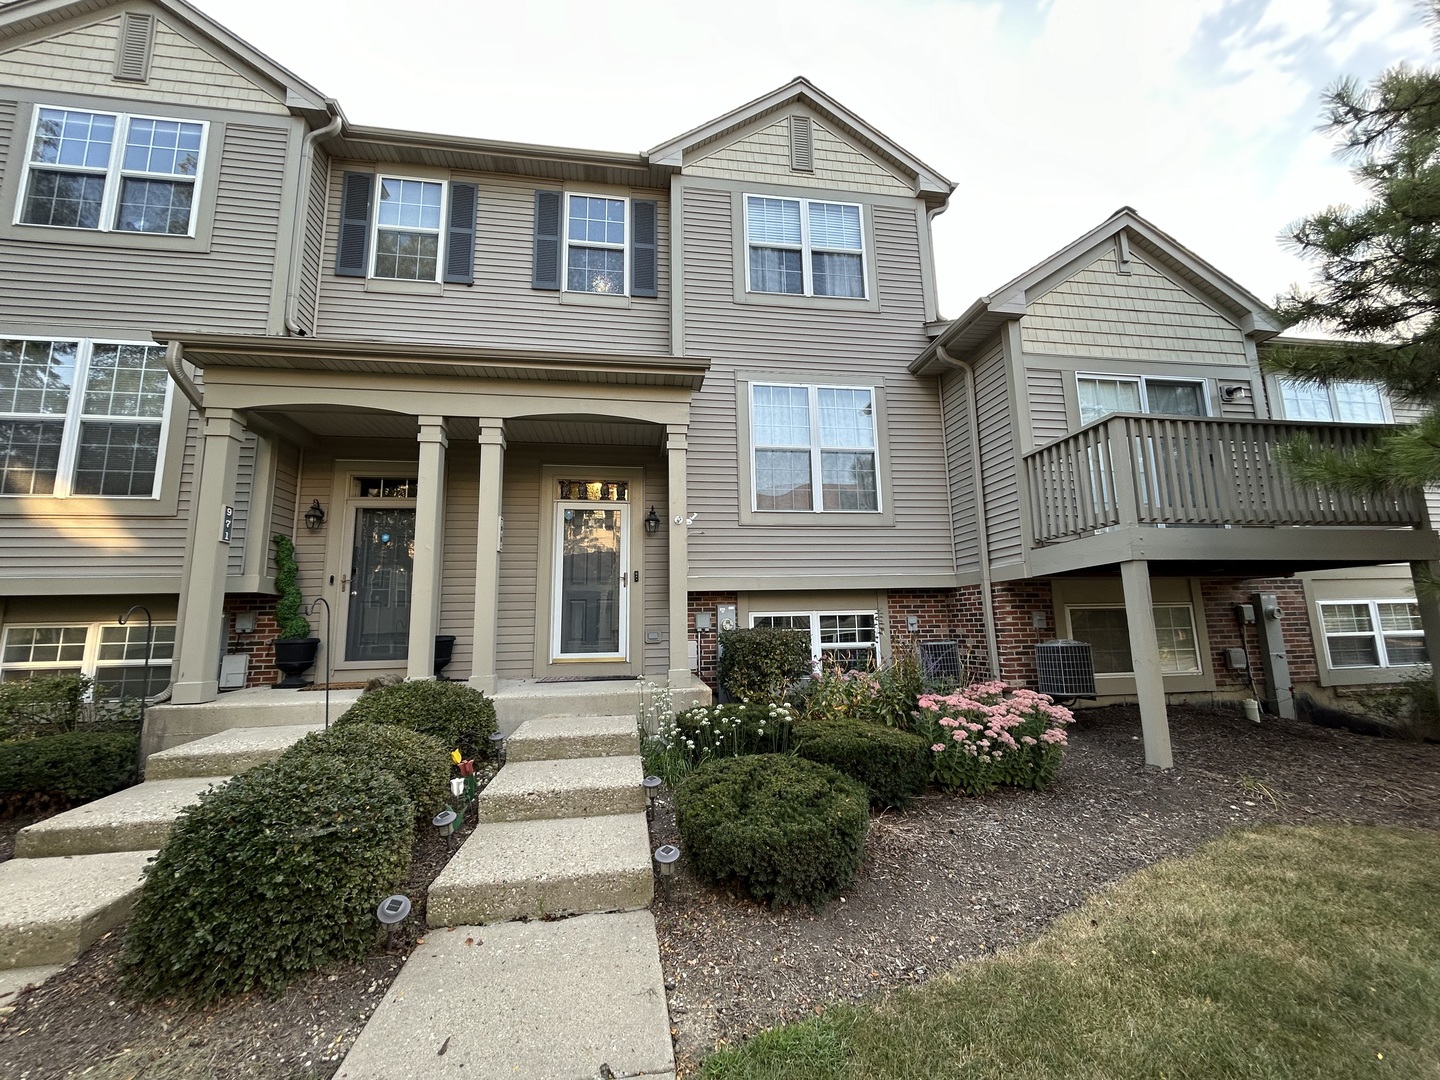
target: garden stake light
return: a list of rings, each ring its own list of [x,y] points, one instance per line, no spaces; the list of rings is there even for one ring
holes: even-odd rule
[[[453,847],[453,837],[457,816],[455,811],[451,809],[445,809],[435,816],[432,823],[446,840],[447,851]],[[452,791],[459,781],[452,781]],[[456,791],[457,796],[460,791]]]
[[[673,874],[675,865],[680,855],[680,849],[676,846],[667,844],[657,848],[654,852],[653,858],[659,869],[661,877],[668,877]]]
[[[649,775],[642,780],[642,785],[645,790],[646,802],[646,812],[647,820],[653,820],[655,804],[659,789],[664,782],[659,776]]]
[[[503,765],[505,761],[505,746],[506,736],[498,730],[489,737],[491,749],[495,759],[499,764]]]
[[[410,899],[403,894],[393,894],[381,902],[376,911],[377,920],[387,928],[386,948],[389,949],[393,943],[394,934],[398,926],[410,914],[412,907]]]

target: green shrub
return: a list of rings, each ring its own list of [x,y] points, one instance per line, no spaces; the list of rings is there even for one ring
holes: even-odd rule
[[[112,793],[134,784],[138,736],[132,732],[96,731],[73,731],[0,744],[0,798],[7,801],[42,800],[89,801]]]
[[[286,751],[286,757],[307,755],[329,759],[335,768],[348,768],[353,762],[368,762],[388,772],[398,780],[414,807],[417,820],[427,820],[445,806],[450,770],[449,749],[434,738],[396,725],[361,723],[335,727],[309,735]]]
[[[755,898],[779,905],[798,903],[823,904],[856,879],[868,825],[868,797],[864,785],[826,766],[787,755],[767,754],[715,759],[694,770],[676,789],[675,797],[681,841],[689,867],[702,879],[719,882],[738,878]]]
[[[276,569],[276,588],[279,595],[275,615],[278,631],[278,640],[297,640],[311,638],[312,629],[308,620],[301,610],[303,597],[297,583],[298,569],[293,539],[282,534],[274,534],[271,539],[275,547]]]
[[[26,734],[77,730],[85,718],[86,709],[85,702],[90,697],[93,683],[89,676],[77,675],[43,676],[0,683],[0,740]]]
[[[784,701],[790,686],[812,674],[809,632],[762,627],[727,631],[720,633],[719,681],[735,700]]]
[[[793,735],[796,755],[829,766],[867,785],[871,803],[877,806],[902,807],[926,788],[931,769],[929,744],[920,736],[860,720],[838,718],[805,723],[797,726]]]
[[[142,997],[179,996],[199,1004],[255,988],[276,993],[300,975],[338,960],[359,960],[377,937],[376,904],[405,880],[411,853],[413,809],[398,780],[381,768],[359,760],[338,771],[322,756],[301,754],[262,765],[201,796],[199,804],[183,813],[147,875],[124,946],[128,983]]]
[[[337,721],[338,725],[362,723],[399,725],[438,739],[447,750],[458,748],[467,759],[490,755],[489,737],[496,731],[495,706],[482,693],[459,682],[425,680],[394,683],[366,692]]]

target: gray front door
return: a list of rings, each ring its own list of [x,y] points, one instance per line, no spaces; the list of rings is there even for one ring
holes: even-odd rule
[[[357,507],[351,570],[345,657],[346,661],[397,661],[407,659],[408,653],[416,513],[413,508],[385,507]]]

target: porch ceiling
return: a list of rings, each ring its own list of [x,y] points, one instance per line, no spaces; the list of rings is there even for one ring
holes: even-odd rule
[[[505,427],[507,439],[511,444],[524,443],[643,447],[659,447],[664,444],[665,430],[663,425],[571,415],[552,415],[506,420]],[[418,430],[416,416],[399,413],[321,405],[308,407],[258,411],[261,416],[280,417],[316,438],[368,438],[414,440]],[[448,433],[452,443],[474,442],[479,436],[479,423],[474,417],[450,417],[448,421]]]

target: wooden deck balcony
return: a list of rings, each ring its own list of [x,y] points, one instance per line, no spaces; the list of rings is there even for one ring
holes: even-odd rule
[[[1052,570],[1076,569],[1135,557],[1201,563],[1294,559],[1296,567],[1436,559],[1437,543],[1427,517],[1425,501],[1419,494],[1357,495],[1296,483],[1279,462],[1279,449],[1298,435],[1307,436],[1321,446],[1345,452],[1374,442],[1375,428],[1363,425],[1111,414],[1024,457],[1031,545],[1036,564],[1054,564]],[[1078,541],[1078,549],[1058,552]]]

